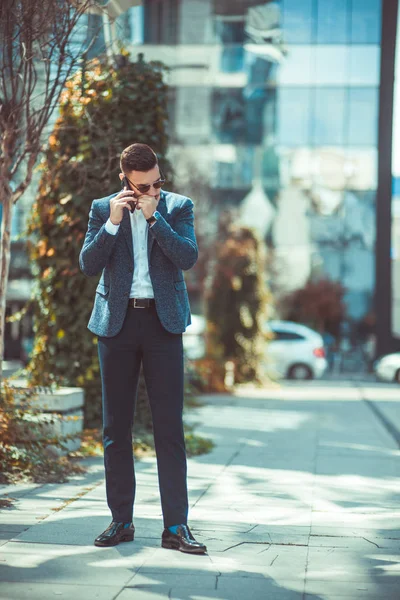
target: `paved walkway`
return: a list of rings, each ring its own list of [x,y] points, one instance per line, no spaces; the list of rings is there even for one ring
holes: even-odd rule
[[[216,441],[214,452],[189,461],[190,523],[196,536],[209,546],[208,556],[192,556],[160,548],[161,520],[155,461],[149,458],[138,463],[138,495],[135,522],[137,536],[134,542],[108,549],[94,548],[93,538],[107,526],[110,520],[106,503],[101,459],[91,459],[89,473],[66,484],[28,485],[0,489],[17,499],[14,509],[0,511],[0,596],[1,600],[67,598],[75,600],[156,600],[168,598],[176,600],[342,600],[359,599],[400,600],[400,524],[399,447],[396,435],[400,430],[400,392],[396,386],[335,382],[288,385],[273,390],[242,390],[239,395],[205,396],[205,406],[190,414],[190,419],[200,423],[198,430]]]

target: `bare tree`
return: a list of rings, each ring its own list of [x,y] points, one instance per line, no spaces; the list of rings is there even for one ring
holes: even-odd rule
[[[94,0],[1,0],[0,6],[0,200],[3,210],[2,215],[0,249],[0,382],[2,374],[2,362],[4,354],[4,336],[7,286],[10,261],[11,225],[14,206],[30,184],[34,167],[43,146],[45,129],[58,102],[61,91],[85,50],[77,34],[77,26],[81,17]]]

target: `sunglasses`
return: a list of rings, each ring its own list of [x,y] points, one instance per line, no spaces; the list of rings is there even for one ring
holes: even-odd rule
[[[146,194],[150,189],[152,187],[159,190],[166,181],[166,179],[161,177],[160,179],[155,182],[151,184],[139,184],[137,185],[130,181],[128,177],[125,174],[124,179],[128,182],[134,187],[142,194]]]

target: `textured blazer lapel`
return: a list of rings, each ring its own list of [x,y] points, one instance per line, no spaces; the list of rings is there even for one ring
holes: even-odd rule
[[[124,215],[121,223],[121,227],[130,253],[131,259],[133,262],[133,247],[132,232],[130,214],[129,210],[124,210]]]
[[[160,197],[160,199],[156,210],[161,214],[164,219],[167,219],[167,209],[164,192],[161,192]],[[149,231],[148,240],[148,259],[150,263],[150,257],[155,238]]]

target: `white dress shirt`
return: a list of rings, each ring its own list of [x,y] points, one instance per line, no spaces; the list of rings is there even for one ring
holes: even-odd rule
[[[149,271],[147,247],[149,226],[141,210],[135,210],[133,213],[129,213],[131,223],[134,261],[134,269],[132,283],[130,293],[130,298],[154,298],[154,293]],[[112,235],[116,235],[120,226],[113,224],[109,218],[105,225],[106,231]]]

